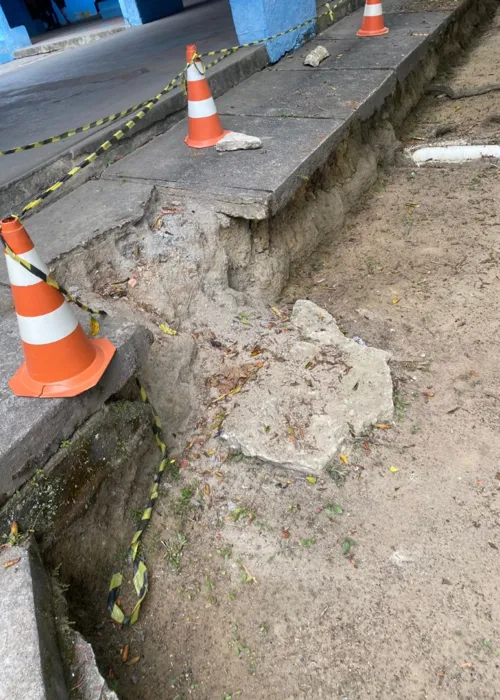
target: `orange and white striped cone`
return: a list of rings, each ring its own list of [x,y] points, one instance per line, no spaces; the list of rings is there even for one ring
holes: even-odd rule
[[[187,72],[188,125],[188,136],[184,139],[187,145],[194,148],[204,148],[214,146],[226,135],[231,132],[223,129],[209,85],[205,75],[205,70],[201,61],[196,59],[197,53],[195,45],[188,45],[186,50]],[[194,64],[190,62],[195,58]]]
[[[384,24],[382,4],[381,0],[366,0],[363,19],[361,29],[357,32],[357,36],[364,37],[385,35],[390,31]]]
[[[12,392],[19,396],[49,398],[75,396],[96,385],[113,357],[116,349],[108,339],[89,339],[84,332],[60,291],[40,280],[24,267],[5,253],[8,271],[23,349],[25,361],[9,382]],[[2,235],[7,245],[15,253],[48,275],[48,269],[38,256],[33,243],[19,219],[11,217],[1,221]]]

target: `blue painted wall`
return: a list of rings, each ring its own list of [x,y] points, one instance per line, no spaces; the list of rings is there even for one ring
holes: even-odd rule
[[[316,17],[316,0],[230,0],[234,23],[239,42],[243,44],[277,34],[303,22]],[[285,53],[294,49],[316,33],[316,21],[312,21],[300,29],[268,42],[266,45],[271,63],[280,59]]]
[[[0,5],[4,12],[6,20],[11,28],[24,26],[31,37],[41,33],[45,30],[45,26],[41,21],[32,19],[26,6],[25,3],[19,0],[1,0]]]
[[[120,0],[120,4],[125,22],[131,26],[135,26],[147,23],[180,12],[184,9],[182,0]]]
[[[29,36],[24,26],[20,27],[11,28],[1,5],[0,7],[0,64],[13,60],[13,52],[17,49],[22,48],[31,44]]]

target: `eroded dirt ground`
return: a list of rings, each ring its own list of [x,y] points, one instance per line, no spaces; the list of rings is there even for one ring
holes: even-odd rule
[[[500,697],[500,270],[500,170],[497,163],[416,169],[401,155],[395,168],[383,173],[341,235],[326,243],[293,277],[278,308],[288,310],[297,298],[308,298],[331,312],[348,335],[393,353],[395,416],[392,425],[384,425],[346,447],[341,458],[318,480],[266,468],[204,441],[205,434],[216,429],[218,406],[207,412],[211,420],[189,433],[178,480],[166,482],[144,545],[151,574],[151,590],[138,624],[131,630],[118,630],[108,621],[96,624],[72,600],[78,623],[95,646],[103,671],[122,699],[279,700],[333,698],[356,700],[391,698],[489,700]],[[425,96],[400,136],[404,146],[418,145],[443,124],[456,130],[442,137],[497,138],[500,124],[488,118],[500,112],[500,91],[457,101]],[[500,15],[457,68],[439,76],[438,82],[469,87],[499,81]],[[101,580],[95,592],[96,617],[106,618]],[[122,542],[116,543],[116,568],[124,567],[120,547],[128,543],[130,519]],[[143,499],[146,475],[135,503],[124,500],[128,517]],[[215,395],[234,386],[234,378],[220,379]],[[241,361],[259,362],[248,346]],[[129,647],[128,664],[120,661],[120,648]],[[225,353],[214,341],[213,353]],[[92,551],[81,553],[90,563]]]

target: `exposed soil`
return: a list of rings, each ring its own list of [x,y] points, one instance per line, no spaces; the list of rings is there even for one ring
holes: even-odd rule
[[[346,333],[393,353],[395,420],[347,446],[327,474],[317,480],[274,470],[229,453],[223,442],[205,439],[217,432],[224,402],[212,405],[205,419],[187,437],[178,481],[165,482],[145,543],[152,587],[137,626],[123,630],[104,620],[108,570],[95,568],[89,544],[81,553],[81,578],[95,576],[95,585],[79,600],[76,586],[70,593],[73,612],[79,627],[93,644],[104,672],[124,700],[198,698],[202,700],[332,698],[355,700],[391,698],[489,700],[500,697],[500,600],[498,595],[500,566],[500,372],[498,359],[500,352],[500,170],[496,163],[417,169],[402,157],[397,167],[381,174],[378,182],[343,229],[298,270],[286,290],[281,308],[307,297],[333,314]],[[457,125],[459,135],[493,138],[500,128],[483,120],[498,108],[499,93],[457,101],[429,96],[423,99],[401,135],[407,146],[420,143],[414,136],[427,139],[437,124]],[[456,70],[438,79],[455,87],[491,83],[500,58],[500,15],[492,27]],[[88,523],[105,522],[112,507],[126,514],[137,504],[129,489],[120,495],[116,474],[107,491],[108,499],[87,515]],[[254,317],[240,318],[241,332],[235,339],[242,364],[260,361],[245,336],[246,325],[258,326]],[[214,395],[233,390],[242,376],[226,373],[213,380]],[[134,529],[123,518],[113,548],[118,557]],[[258,321],[274,332],[282,330],[272,312]],[[119,651],[130,644],[128,659],[137,663],[122,663]],[[231,354],[213,338],[213,353]],[[153,475],[157,457],[152,455],[146,469]]]

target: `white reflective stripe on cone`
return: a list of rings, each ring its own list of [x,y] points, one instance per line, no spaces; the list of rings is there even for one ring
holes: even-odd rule
[[[196,101],[188,101],[188,116],[191,118],[199,118],[208,117],[213,115],[217,113],[215,103],[213,97],[204,100]]]
[[[17,317],[21,340],[32,345],[46,345],[64,339],[76,329],[78,322],[67,303],[63,302],[60,307],[50,313],[34,317],[29,317],[17,315]]]
[[[198,63],[198,68],[193,64],[189,65],[187,72],[187,80],[190,82],[198,81],[201,80],[206,79],[205,70],[201,63]]]
[[[383,14],[382,6],[379,2],[379,4],[373,5],[365,5],[364,16],[378,16]]]
[[[42,281],[34,275],[20,263],[14,260],[9,255],[5,254],[9,278],[11,285],[23,287],[35,285]],[[49,272],[47,267],[39,257],[34,247],[33,249],[18,256],[32,264],[47,274]]]

